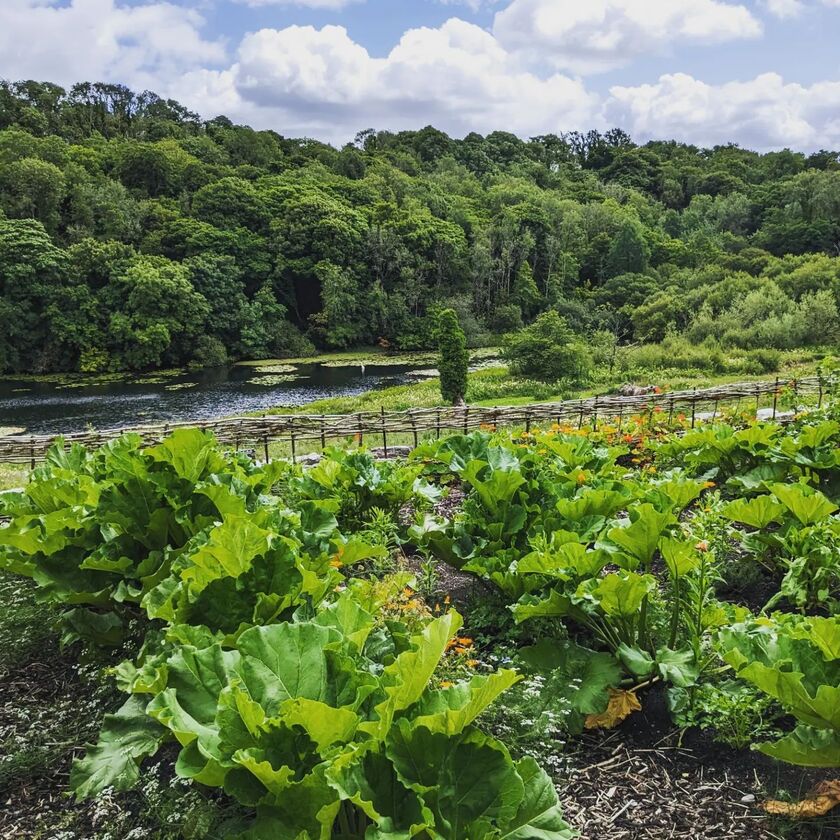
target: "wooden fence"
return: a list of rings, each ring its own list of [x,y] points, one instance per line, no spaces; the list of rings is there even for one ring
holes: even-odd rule
[[[696,420],[714,418],[723,407],[735,405],[735,410],[758,410],[762,400],[772,401],[772,417],[776,415],[779,394],[786,390],[791,391],[795,402],[802,395],[816,396],[817,404],[840,383],[838,379],[813,376],[792,380],[771,380],[731,384],[705,389],[633,396],[609,395],[563,402],[497,407],[471,406],[415,409],[401,412],[368,412],[338,415],[272,415],[162,424],[54,435],[0,435],[0,462],[35,464],[56,440],[94,447],[128,432],[137,433],[146,445],[156,443],[177,428],[198,428],[212,431],[221,443],[238,448],[263,449],[268,459],[270,443],[281,441],[289,443],[293,459],[303,443],[316,441],[323,447],[330,441],[351,438],[360,444],[383,445],[387,456],[388,440],[400,435],[416,444],[423,435],[504,426],[525,428],[553,423],[598,427],[599,422],[620,422],[635,414],[658,411],[666,412],[670,422],[676,414],[684,414],[694,424]]]

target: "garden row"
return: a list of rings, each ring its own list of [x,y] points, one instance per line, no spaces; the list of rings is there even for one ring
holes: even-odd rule
[[[126,703],[104,721],[99,742],[74,764],[69,784],[81,798],[136,784],[144,760],[173,758],[177,776],[223,792],[241,805],[241,838],[570,838],[553,780],[531,755],[499,739],[505,705],[526,687],[539,713],[565,738],[587,729],[615,727],[639,709],[651,687],[664,688],[674,725],[706,729],[736,748],[753,743],[775,759],[809,767],[840,767],[840,523],[838,519],[840,428],[830,407],[787,424],[710,425],[676,435],[648,418],[596,430],[563,428],[520,434],[475,432],[420,444],[405,461],[377,463],[365,452],[332,450],[312,469],[276,461],[258,468],[245,457],[224,453],[209,434],[182,429],[154,448],[129,435],[94,450],[54,447],[23,492],[0,494],[0,568],[35,580],[41,598],[63,606],[63,643],[127,648],[132,654],[112,670]],[[466,604],[467,634],[439,585],[455,568],[485,581],[487,595]]]

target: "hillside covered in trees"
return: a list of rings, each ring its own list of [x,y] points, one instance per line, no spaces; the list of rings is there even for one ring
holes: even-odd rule
[[[112,85],[81,83],[69,90],[32,81],[0,84],[0,372],[135,370],[289,355],[382,342],[399,349],[430,347],[436,312],[452,307],[473,344],[519,328],[552,308],[580,335],[608,334],[620,341],[655,342],[676,331],[695,341],[747,348],[787,348],[832,342],[840,325],[840,157],[837,152],[759,154],[733,146],[702,149],[674,142],[635,143],[620,130],[520,138],[504,132],[453,139],[431,127],[399,134],[366,130],[343,149],[233,124],[223,116],[206,122],[177,103]]]

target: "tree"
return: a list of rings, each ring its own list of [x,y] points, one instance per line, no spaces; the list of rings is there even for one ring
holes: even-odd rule
[[[649,257],[649,248],[644,238],[640,224],[628,218],[621,226],[611,245],[607,256],[606,271],[608,277],[612,277],[622,274],[643,273],[647,270]]]
[[[442,398],[448,403],[457,404],[465,398],[467,390],[469,354],[466,347],[466,339],[455,311],[447,308],[438,314],[437,329],[437,337],[439,354],[438,367],[440,375],[440,385]]]
[[[520,332],[507,337],[503,355],[510,365],[511,372],[547,382],[565,381],[571,384],[579,384],[588,377],[591,366],[591,361],[588,352],[578,341],[564,320],[553,309],[540,315],[534,323]]]

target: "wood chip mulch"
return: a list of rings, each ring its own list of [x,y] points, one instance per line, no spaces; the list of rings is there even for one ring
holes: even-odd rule
[[[785,791],[794,798],[803,797],[822,775],[813,772],[778,765],[758,754],[722,750],[718,760],[712,760],[700,750],[680,746],[678,732],[648,747],[635,746],[625,732],[618,730],[611,733],[584,735],[577,744],[567,772],[558,781],[558,790],[567,819],[585,840],[669,840],[675,838],[706,840],[824,840],[840,837],[840,819],[827,818],[803,824],[781,823],[762,812],[761,801]]]

